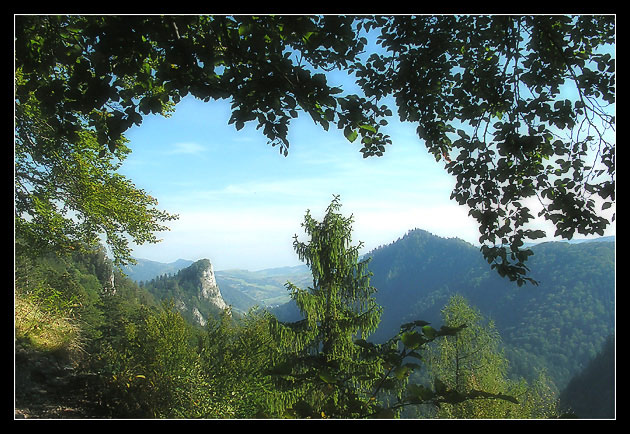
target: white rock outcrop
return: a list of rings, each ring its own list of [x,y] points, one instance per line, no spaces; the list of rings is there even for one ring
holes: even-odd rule
[[[208,260],[208,267],[203,270],[200,277],[200,297],[209,301],[217,307],[221,309],[227,309],[229,308],[222,296],[219,288],[217,284],[212,264]]]
[[[205,326],[207,323],[206,319],[203,316],[195,306],[193,309],[193,316],[195,320],[199,323],[201,327],[205,327]]]

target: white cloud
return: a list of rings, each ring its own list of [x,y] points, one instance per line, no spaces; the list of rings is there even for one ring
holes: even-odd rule
[[[404,234],[409,230],[416,228],[424,229],[438,236],[447,237],[458,237],[470,243],[476,243],[478,238],[478,231],[473,221],[467,214],[468,210],[452,202],[437,203],[433,205],[423,206],[421,202],[409,202],[405,204],[398,202],[393,202],[388,205],[384,203],[379,207],[370,205],[364,208],[354,205],[352,210],[355,220],[353,238],[357,241],[363,241],[367,249],[371,249],[381,245],[388,244]]]
[[[193,142],[179,142],[181,143],[176,143],[172,145],[172,149],[170,149],[165,153],[170,155],[175,154],[190,154],[197,155],[202,153],[206,151],[206,147],[200,144]]]
[[[198,200],[205,195],[205,200],[201,200],[202,206],[172,210],[180,214],[180,220],[170,223],[171,231],[160,234],[163,242],[155,246],[136,248],[134,255],[164,262],[171,262],[183,256],[187,259],[209,258],[217,269],[238,268],[260,269],[300,263],[292,248],[294,234],[303,240],[305,235],[301,226],[306,210],[310,209],[314,218],[320,221],[333,196],[327,192],[315,191],[308,197],[304,196],[305,185],[296,185],[283,192],[287,194],[297,194],[290,200],[284,195],[277,192],[283,190],[278,183],[272,182],[267,184],[229,186],[222,190],[195,193]],[[363,242],[365,252],[393,241],[414,228],[422,228],[439,236],[450,237],[456,236],[473,243],[477,240],[476,226],[467,215],[467,210],[447,201],[427,203],[420,193],[416,195],[392,195],[378,199],[369,195],[342,197],[341,214],[354,216],[353,231],[354,243]],[[269,193],[260,200],[253,200],[254,194],[249,188],[256,188]],[[264,198],[278,196],[283,197],[269,204]],[[240,194],[242,200],[234,200]]]
[[[183,255],[192,260],[204,258],[210,259],[217,269],[236,268],[259,269],[298,263],[292,248],[292,240],[295,233],[299,232],[303,214],[302,210],[286,208],[253,207],[248,209],[223,209],[219,208],[185,213],[180,215],[180,219],[170,224],[171,231],[161,233],[162,242],[156,246],[140,247],[135,248],[135,256],[166,262],[174,261]]]

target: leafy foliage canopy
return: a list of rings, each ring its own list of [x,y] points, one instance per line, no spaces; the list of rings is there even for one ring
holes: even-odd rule
[[[540,201],[540,215],[556,226],[554,235],[570,238],[576,234],[601,234],[610,221],[600,214],[615,203],[615,93],[615,16],[394,16],[390,17],[296,16],[16,16],[16,70],[17,140],[21,148],[18,161],[47,167],[66,155],[88,130],[101,147],[115,153],[123,148],[124,132],[150,114],[167,114],[184,96],[191,95],[203,100],[230,99],[233,106],[230,121],[237,130],[254,121],[270,143],[286,155],[289,149],[288,125],[303,110],[322,128],[337,127],[351,143],[359,139],[364,157],[381,156],[392,142],[387,132],[388,119],[396,108],[401,121],[416,123],[418,135],[438,161],[445,160],[446,170],[457,179],[451,197],[470,210],[470,215],[478,222],[483,254],[499,273],[521,284],[530,281],[525,263],[532,252],[523,248],[525,241],[544,237],[546,232],[528,227],[533,218],[530,201]],[[39,193],[50,178],[38,179],[29,191],[24,173],[19,172],[17,182],[26,190],[20,211],[49,220],[52,233],[68,233],[72,228],[51,209],[52,189]],[[363,94],[350,94],[328,83],[326,72],[339,69],[353,74]],[[149,220],[122,225],[122,230],[152,230],[170,216],[153,211]],[[369,35],[377,34],[377,49],[367,52]],[[89,222],[107,233],[104,222]],[[89,221],[95,210],[82,210]],[[140,208],[150,208],[143,194]],[[138,241],[148,240],[142,232]]]

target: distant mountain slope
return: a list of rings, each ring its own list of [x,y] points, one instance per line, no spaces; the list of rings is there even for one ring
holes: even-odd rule
[[[226,294],[238,292],[245,295],[259,306],[277,306],[288,302],[290,298],[287,290],[285,284],[290,281],[300,287],[310,285],[312,282],[311,274],[306,266],[298,266],[294,267],[285,267],[261,270],[259,271],[237,270],[229,270],[217,271],[216,274],[219,285]]]
[[[374,274],[370,283],[377,288],[376,298],[384,310],[380,326],[370,340],[383,341],[396,334],[401,324],[418,319],[429,321],[437,325],[441,323],[441,310],[453,294],[461,294],[487,317],[493,319],[505,343],[505,350],[514,374],[528,378],[536,376],[537,370],[546,369],[558,388],[562,388],[597,352],[606,337],[614,332],[615,298],[615,249],[614,238],[577,243],[555,242],[540,244],[532,247],[534,254],[528,261],[532,277],[540,282],[539,286],[526,285],[520,288],[514,283],[499,276],[485,261],[478,248],[457,238],[441,238],[422,230],[413,230],[391,244],[380,247],[366,255],[372,257],[369,267]],[[293,303],[289,303],[272,310],[280,320],[291,321],[299,319],[299,313]]]
[[[385,308],[378,331],[374,335],[373,340],[384,340],[396,333],[400,325],[414,315],[424,315],[423,320],[434,322],[440,322],[439,310],[446,304],[453,289],[461,288],[463,282],[473,282],[481,276],[491,275],[489,266],[480,253],[478,248],[462,240],[455,238],[446,239],[435,236],[425,231],[417,229],[410,232],[396,241],[373,251],[368,255],[372,258],[368,268],[374,275],[370,282],[377,290],[376,297],[379,304]]]
[[[171,263],[164,263],[143,259],[136,258],[137,264],[124,267],[123,272],[132,280],[138,282],[150,280],[167,273],[172,274],[193,264],[194,261],[181,259]]]
[[[595,418],[611,419],[615,418],[615,341],[611,338],[606,340],[600,352],[590,361],[585,369],[572,378],[566,388],[560,395],[560,402],[564,411],[569,410],[573,412],[580,418],[597,419]]]
[[[494,320],[506,346],[506,352],[515,373],[528,377],[534,376],[537,369],[547,369],[558,387],[563,387],[599,349],[605,338],[614,332],[615,298],[615,244],[611,242],[584,242],[576,244],[560,242],[549,242],[532,247],[534,254],[528,261],[532,277],[540,282],[539,286],[528,285],[521,287],[498,276],[483,259],[478,248],[460,240],[439,238],[425,231],[414,230],[390,245],[377,249],[371,253],[370,269],[374,274],[372,284],[378,289],[377,300],[384,308],[382,323],[374,337],[375,340],[384,339],[394,334],[401,323],[415,319],[422,319],[440,324],[440,311],[450,296],[457,293],[464,296],[486,316]]]
[[[285,286],[288,280],[299,286],[305,286],[310,285],[312,279],[308,267],[303,266],[291,266],[252,271],[237,269],[231,270],[215,271],[215,276],[223,297],[227,304],[231,305],[236,311],[247,312],[252,306],[274,306],[283,304],[289,301],[289,294]],[[165,274],[174,275],[179,271],[193,264],[193,261],[181,259],[171,263],[162,263],[145,259],[136,259],[138,264],[125,267],[124,272],[131,279],[137,282],[148,282]]]

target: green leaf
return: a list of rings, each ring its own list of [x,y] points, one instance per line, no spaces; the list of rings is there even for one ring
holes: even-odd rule
[[[355,141],[358,136],[358,132],[354,130],[349,130],[351,131],[344,131],[344,134],[348,141],[353,142]]]
[[[412,351],[407,354],[407,357],[411,357],[415,358],[419,360],[423,360],[423,359],[422,355],[414,351]]]
[[[440,395],[444,395],[447,391],[447,387],[446,384],[439,379],[436,378],[434,382],[434,386],[436,394]]]
[[[243,24],[245,25],[242,25],[238,28],[238,32],[239,36],[243,36],[243,35],[251,33],[251,27],[253,27],[249,24]]]
[[[406,330],[408,330],[414,327],[422,327],[430,324],[431,323],[421,320],[417,320],[412,322],[402,324],[400,328],[401,328],[401,331]]]
[[[425,336],[429,339],[435,339],[435,338],[437,335],[437,331],[432,327],[428,325],[424,325],[426,326],[422,327],[422,330]]]
[[[412,349],[416,349],[428,341],[419,333],[415,331],[407,331],[401,336],[401,340],[404,345],[408,348]]]
[[[303,418],[310,417],[314,414],[314,410],[310,404],[303,400],[301,400],[294,404],[291,409],[294,413],[295,412],[298,417]]]
[[[444,395],[444,402],[451,404],[458,404],[467,400],[468,398],[467,396],[455,390],[448,390]]]
[[[411,398],[416,399],[420,401],[426,401],[430,400],[435,397],[434,392],[424,386],[416,384],[411,384],[407,387],[408,397]]]
[[[531,239],[543,238],[546,235],[544,230],[532,230],[526,232],[526,236]]]
[[[511,402],[515,404],[519,404],[518,400],[511,396],[500,393],[496,394],[488,392],[476,390],[472,390],[467,394],[469,398],[489,398],[500,399]]]
[[[410,370],[408,366],[406,365],[405,365],[397,367],[394,371],[394,374],[397,379],[402,380],[408,375]]]
[[[336,381],[335,377],[326,369],[321,369],[318,373],[320,379],[325,382],[329,384],[335,383]]]
[[[421,320],[415,320],[417,321],[413,321],[413,323],[415,326],[422,327],[430,324],[431,323]]]
[[[456,327],[442,326],[438,332],[437,330],[436,336],[454,336],[460,331],[464,328],[468,327],[465,324],[458,327]]]
[[[375,133],[377,132],[376,128],[370,125],[367,124],[361,125],[358,127],[372,132]]]
[[[374,344],[366,341],[365,339],[359,339],[353,342],[357,345],[365,349],[370,349],[374,348]]]
[[[466,140],[470,140],[470,138],[466,133],[466,132],[458,128],[457,133],[462,139]]]
[[[269,372],[273,375],[287,375],[291,374],[292,370],[292,365],[288,362],[283,362],[273,367]]]

